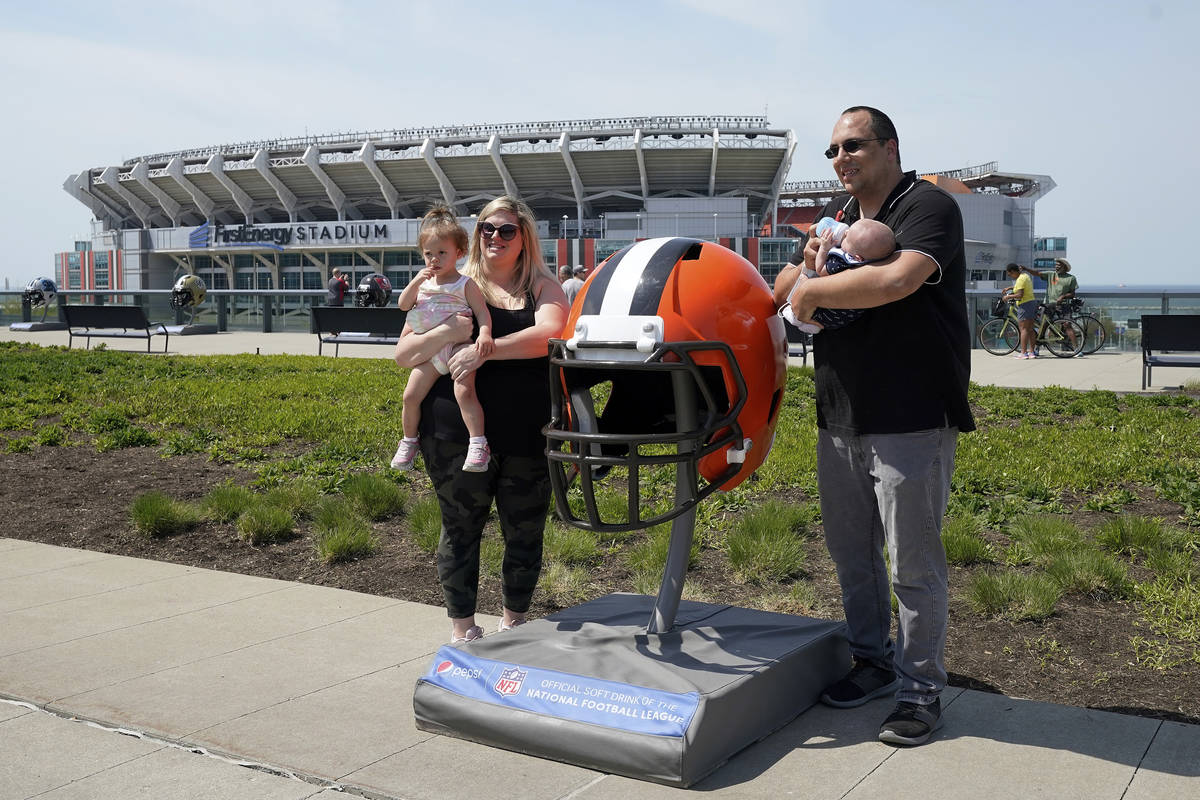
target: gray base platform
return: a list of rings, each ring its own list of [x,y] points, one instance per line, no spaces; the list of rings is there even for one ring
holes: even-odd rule
[[[461,645],[442,647],[414,690],[416,725],[420,729],[613,773],[686,787],[714,770],[739,751],[783,726],[815,703],[822,689],[846,673],[850,662],[843,623],[713,604],[681,602],[674,629],[659,636],[644,632],[655,599],[644,595],[612,594],[509,631]]]
[[[163,326],[170,335],[190,335],[213,334],[218,333],[218,326],[214,324],[185,324],[183,325],[165,325]]]
[[[65,330],[69,327],[65,322],[53,321],[45,321],[41,322],[12,322],[9,327],[11,331],[50,331]]]

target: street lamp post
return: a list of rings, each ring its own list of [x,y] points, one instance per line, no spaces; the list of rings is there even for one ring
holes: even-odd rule
[[[640,224],[642,215],[639,213],[636,214],[637,226],[636,238],[641,239],[641,231]]]
[[[717,229],[718,213],[714,211],[713,216],[713,220],[714,224],[713,229],[713,236],[715,242],[718,238],[717,233]]]
[[[564,214],[562,217],[561,234],[561,238],[567,239],[567,225],[568,215]]]

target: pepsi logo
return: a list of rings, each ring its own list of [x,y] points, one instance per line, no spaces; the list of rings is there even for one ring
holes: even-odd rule
[[[449,671],[453,668],[453,663],[449,659],[438,664],[436,668],[436,674],[442,674]]]

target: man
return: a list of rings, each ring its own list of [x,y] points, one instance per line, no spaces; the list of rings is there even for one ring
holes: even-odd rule
[[[562,286],[566,295],[569,304],[573,304],[575,298],[578,293],[584,284],[583,278],[586,276],[586,269],[583,265],[578,265],[572,269],[569,265],[565,265],[560,272],[560,275],[564,275]]]
[[[1023,270],[1040,278],[1047,281],[1045,304],[1049,307],[1056,305],[1062,301],[1074,298],[1078,288],[1077,278],[1070,274],[1071,266],[1067,259],[1061,258],[1055,258],[1053,272],[1046,270],[1035,270],[1022,267]]]
[[[975,429],[967,399],[970,336],[965,297],[965,258],[961,215],[953,197],[901,168],[898,136],[890,119],[879,110],[856,105],[839,117],[826,154],[847,194],[834,197],[820,213],[850,224],[865,217],[886,223],[895,233],[898,250],[884,261],[818,279],[804,278],[800,267],[814,268],[820,237],[810,237],[775,282],[776,302],[789,302],[795,319],[809,322],[816,308],[867,309],[854,324],[813,336],[818,432],[818,482],[826,543],[837,567],[854,664],[850,672],[823,692],[821,701],[836,707],[855,707],[896,692],[897,706],[880,727],[879,740],[895,744],[922,744],[942,725],[940,695],[946,683],[943,655],[947,621],[947,565],[939,534],[949,492],[958,432]],[[884,546],[889,549],[892,588],[899,602],[898,638],[890,639],[891,610]]]
[[[349,283],[340,268],[334,268],[332,271],[332,276],[328,282],[327,287],[327,305],[332,306],[343,306],[345,295],[349,288]]]

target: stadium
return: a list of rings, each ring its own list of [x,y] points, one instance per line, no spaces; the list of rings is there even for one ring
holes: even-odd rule
[[[416,244],[419,217],[433,204],[444,203],[457,211],[466,226],[491,199],[504,194],[520,197],[535,210],[546,265],[594,265],[636,239],[674,234],[717,241],[747,258],[770,281],[782,266],[826,199],[841,189],[836,180],[788,181],[796,134],[757,116],[665,116],[452,126],[325,135],[219,145],[147,155],[69,175],[63,188],[93,213],[92,237],[55,256],[55,278],[62,289],[128,291],[169,288],[180,274],[197,274],[213,289],[260,290],[322,289],[336,266],[356,280],[374,271],[384,274],[401,287],[421,265]],[[964,214],[969,278],[982,284],[996,280],[1007,261],[1031,264],[1065,254],[1065,239],[1034,240],[1034,205],[1055,185],[1049,176],[1002,172],[992,163],[965,169],[919,173],[954,194]]]

